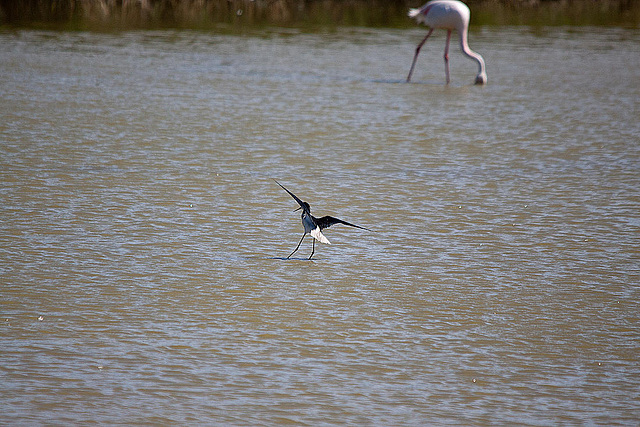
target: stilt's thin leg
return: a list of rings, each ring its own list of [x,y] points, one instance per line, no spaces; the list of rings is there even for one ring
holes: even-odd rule
[[[420,43],[417,47],[415,53],[413,60],[407,79],[407,83],[410,82],[411,77],[417,60],[417,58],[422,47],[429,37],[433,31],[433,29],[430,29],[428,33],[425,37]]]
[[[309,255],[309,259],[310,261],[315,251],[315,237],[313,240],[312,248],[312,252],[310,256]]]
[[[302,242],[306,235],[306,232],[302,237],[297,246],[294,250],[287,258],[288,259],[298,250]]]
[[[445,48],[444,59],[445,65],[446,83],[448,84],[450,83],[449,62],[449,49],[452,30],[447,30],[447,35]]]

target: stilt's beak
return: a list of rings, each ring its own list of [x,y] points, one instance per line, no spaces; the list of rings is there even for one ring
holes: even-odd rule
[[[298,208],[293,211],[295,212],[301,209],[303,207],[298,207]]]

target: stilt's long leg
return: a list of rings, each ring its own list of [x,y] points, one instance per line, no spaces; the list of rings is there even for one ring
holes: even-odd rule
[[[306,232],[302,237],[297,246],[294,250],[287,258],[288,259],[298,250],[302,242],[306,235]]]
[[[445,67],[446,79],[446,83],[449,84],[450,83],[449,62],[449,49],[452,30],[447,30],[447,35],[445,48],[444,57]]]
[[[434,30],[432,29],[431,28],[425,37],[420,43],[417,47],[415,53],[413,60],[407,79],[407,83],[410,82],[411,77],[417,60],[418,55],[422,47]]]
[[[312,257],[315,251],[315,238],[313,239],[312,248],[312,252],[308,259],[311,260]]]

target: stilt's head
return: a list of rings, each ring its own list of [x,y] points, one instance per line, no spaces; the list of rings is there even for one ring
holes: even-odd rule
[[[306,202],[302,202],[303,206],[300,207],[293,211],[299,211],[297,210],[303,209],[304,211],[304,213],[310,213],[310,205]]]

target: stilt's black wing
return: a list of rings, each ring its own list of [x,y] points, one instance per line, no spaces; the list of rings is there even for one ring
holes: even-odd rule
[[[333,225],[338,224],[342,224],[370,231],[369,229],[347,222],[331,216],[325,216],[320,218],[315,218],[316,225],[317,225],[322,229],[327,228]]]
[[[278,182],[279,181],[273,180],[286,191],[300,206],[302,209],[306,210],[305,206],[305,202],[304,202],[301,200],[291,192]]]

